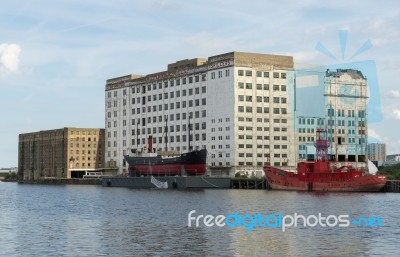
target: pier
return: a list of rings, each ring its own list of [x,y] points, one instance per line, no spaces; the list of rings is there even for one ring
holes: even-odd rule
[[[268,184],[265,179],[265,178],[244,179],[237,178],[234,178],[232,179],[231,180],[231,189],[269,189]]]
[[[210,188],[215,188],[255,190],[269,190],[271,189],[265,178],[239,178],[217,177],[201,177],[203,176],[195,177],[170,177],[154,177],[161,182],[169,184],[167,188],[178,189],[201,188],[205,189]],[[151,177],[137,177],[133,178],[119,177],[105,177],[101,178],[83,178],[79,179],[75,178],[70,179],[64,178],[43,178],[33,181],[26,180],[20,181],[19,179],[18,183],[25,184],[72,185],[100,185],[110,187],[152,188],[156,188],[158,184],[151,181]],[[396,193],[400,193],[400,180],[388,180],[380,192]],[[17,180],[12,180],[8,182],[17,182]]]

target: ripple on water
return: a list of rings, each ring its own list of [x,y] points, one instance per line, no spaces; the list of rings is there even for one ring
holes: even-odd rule
[[[253,190],[199,190],[195,191],[153,190],[135,190],[123,188],[106,188],[95,186],[60,186],[20,185],[13,183],[0,183],[0,240],[2,244],[0,251],[0,256],[245,256],[377,256],[384,252],[389,256],[396,255],[400,232],[398,219],[400,212],[398,207],[400,200],[397,194],[329,193],[305,193]],[[187,224],[187,215],[192,210],[196,210],[196,214],[228,215],[232,213],[249,214],[261,213],[265,215],[272,213],[314,215],[320,213],[327,215],[349,214],[351,216],[381,216],[384,220],[384,227],[378,228],[302,228],[291,228],[284,232],[279,228],[257,228],[247,233],[244,228],[211,227],[189,228]]]

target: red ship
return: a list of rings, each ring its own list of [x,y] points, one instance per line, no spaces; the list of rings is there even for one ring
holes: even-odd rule
[[[317,139],[315,143],[316,151],[316,161],[310,162],[299,162],[297,166],[297,173],[280,169],[272,166],[267,162],[263,169],[269,185],[272,189],[287,190],[312,191],[334,191],[357,192],[373,192],[379,191],[385,186],[387,178],[382,175],[370,175],[361,170],[348,165],[342,166],[338,168],[332,168],[329,161],[327,151],[329,145],[327,141],[322,135],[327,130],[317,129]]]

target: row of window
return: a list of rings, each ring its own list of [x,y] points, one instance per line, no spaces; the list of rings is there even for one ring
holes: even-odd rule
[[[79,164],[80,163],[75,163],[74,168],[91,168],[91,164],[89,163],[88,162],[87,167],[85,163]],[[98,167],[102,167],[102,165],[100,161],[98,164]],[[96,164],[97,163],[94,163],[94,167]]]
[[[216,163],[215,162],[211,162],[211,166],[216,166]],[[223,163],[221,162],[218,163],[219,166],[223,166]],[[230,166],[230,162],[226,162],[226,166]]]
[[[241,166],[245,166],[246,163],[246,166],[253,166],[253,162],[238,162],[238,165]],[[280,162],[274,162],[274,166],[285,166],[288,164],[286,162],[282,162],[282,165],[281,164]],[[256,165],[257,166],[261,167],[262,166],[265,164],[262,162],[257,162]],[[281,157],[277,157],[275,158],[279,158]]]
[[[80,158],[79,156],[72,156],[71,157],[70,159],[74,161],[80,161],[81,158],[81,162],[82,161],[86,161],[86,157],[84,156],[83,156]],[[93,161],[95,162],[97,158],[95,157],[93,157]],[[90,161],[91,161],[91,157],[88,157],[87,160]],[[72,155],[73,153],[73,151],[70,151],[70,154]],[[101,159],[100,157],[99,159]]]
[[[244,148],[250,149],[254,148],[259,149],[265,148],[263,149],[270,149],[270,145],[261,145],[245,144],[238,144],[238,147],[239,149]],[[273,145],[273,149],[288,149],[288,146],[286,145]]]
[[[176,86],[194,83],[195,82],[206,81],[206,74],[202,74],[200,75],[191,76],[187,77],[179,78],[168,80],[161,82],[145,85],[140,86],[132,87],[132,93],[138,93],[143,92],[141,93],[146,93],[146,91],[154,90]],[[127,95],[127,91],[125,88],[123,91],[123,95]],[[114,97],[118,97],[117,91],[114,91]],[[108,94],[108,97],[111,97],[111,94]]]
[[[178,142],[176,143],[183,142],[187,142],[189,138],[188,135],[178,135],[176,136],[169,136],[167,139],[167,143],[171,143]],[[198,134],[190,135],[190,141],[196,140],[197,141],[201,140],[206,141],[206,137],[207,137],[205,133],[201,134]],[[136,145],[140,144],[147,145],[147,138],[143,138],[141,139],[131,139],[131,145]],[[166,138],[162,136],[158,137],[153,137],[153,143],[155,144],[159,143],[160,144],[165,143]],[[127,143],[126,140],[123,140],[123,146],[126,146]],[[116,141],[114,141],[114,142],[114,147],[118,146]],[[111,143],[112,142],[108,141],[108,146],[111,147]]]
[[[199,75],[191,76],[186,77],[173,79],[151,84],[139,86],[135,86],[131,88],[133,93],[141,93],[139,92],[145,93],[147,89],[147,91],[154,90],[176,86],[188,84],[194,83],[195,82],[206,81],[206,74]],[[221,71],[215,72],[211,72],[211,78],[213,79],[217,78],[222,78],[224,73],[225,77],[230,77],[230,70],[226,68],[225,72]],[[250,77],[254,74],[252,70],[238,70],[238,76],[245,76]],[[256,77],[260,77],[269,78],[271,73],[269,72],[256,71]],[[273,72],[273,78],[277,78],[286,79],[286,73]],[[112,92],[110,91],[107,93],[107,97],[110,98],[112,97]],[[127,95],[127,89],[123,89],[122,95]],[[114,97],[118,97],[118,92],[116,89],[114,92]]]
[[[314,142],[314,137],[299,137],[299,142]]]
[[[238,76],[241,76],[252,77],[253,73],[253,71],[251,70],[238,70]],[[260,77],[269,78],[270,76],[270,72],[256,71],[256,77]],[[286,79],[286,73],[273,72],[273,78],[277,78]]]
[[[304,128],[299,128],[298,131],[300,133],[314,133],[314,128],[306,128],[308,129]]]
[[[327,111],[328,116],[332,117],[335,116],[335,111],[337,115],[339,117],[346,117],[345,114],[345,110],[341,109],[336,110],[331,108],[330,107]],[[366,116],[366,111],[364,110],[360,110],[362,111],[358,111],[358,118],[365,118]],[[355,117],[355,110],[348,110],[347,115],[349,117]]]
[[[219,137],[213,136],[211,138],[212,141],[215,141],[216,139],[221,140],[223,140],[223,136],[217,136]],[[230,140],[230,135],[226,135],[225,138],[226,140]]]
[[[187,89],[189,90],[184,89],[181,91],[174,91],[162,93],[151,95],[146,96],[142,96],[142,102],[144,105],[147,98],[147,102],[150,102],[151,100],[155,101],[164,99],[173,98],[178,98],[182,96],[183,97],[188,95],[190,96],[196,94],[194,95],[199,95],[200,93],[200,87],[197,87],[193,89],[193,88]],[[139,105],[141,97],[137,97],[136,100],[133,97],[131,100],[132,104],[138,103]],[[202,87],[201,87],[201,93],[206,93],[206,87],[204,86]],[[126,99],[123,99],[123,105],[126,105]]]
[[[244,121],[248,122],[252,122],[253,120],[253,118],[251,117],[238,117],[238,121],[240,122],[244,122]],[[260,122],[269,123],[270,121],[270,119],[268,118],[257,118],[256,121],[262,123]],[[273,123],[285,123],[285,124],[287,123],[287,119],[273,119]]]
[[[198,99],[190,100],[187,101],[189,106],[190,107],[194,106],[192,105],[199,106],[200,104],[200,100],[201,100],[202,105],[206,105],[206,98],[202,98],[202,99]],[[181,102],[177,101],[179,102],[176,102],[176,108],[180,108],[181,106]],[[182,108],[185,108],[186,106],[186,101],[182,101]],[[174,109],[175,102],[171,102],[173,103],[170,103],[171,109]],[[114,103],[114,107],[118,107],[118,103],[115,99]],[[112,107],[111,104],[110,100],[107,104],[107,107],[110,108]],[[149,112],[151,112],[151,106],[147,106],[148,113]],[[162,103],[159,103],[158,101],[159,107],[162,111]],[[163,104],[168,111],[168,103]],[[156,103],[153,107],[153,111],[155,111],[157,106]],[[123,105],[126,106],[126,99],[123,100]],[[146,111],[146,107],[142,107],[144,113]],[[133,104],[135,104],[135,100],[133,97],[132,100]],[[143,106],[145,103],[145,99],[143,99]],[[138,112],[140,112],[140,108],[137,108]]]
[[[223,120],[224,119],[220,118],[218,119],[218,123],[224,122],[223,121]],[[225,118],[225,121],[228,122],[230,121],[230,118]],[[215,123],[216,121],[217,120],[213,119],[212,118],[211,123]]]
[[[200,111],[197,111],[193,112],[189,112],[189,114],[185,113],[179,113],[167,115],[162,115],[149,117],[145,118],[145,117],[137,119],[132,119],[131,122],[132,125],[137,125],[141,124],[142,126],[146,126],[146,124],[161,122],[168,120],[169,121],[173,121],[186,120],[187,118],[188,117],[198,119],[196,118],[200,118]],[[201,113],[201,117],[204,118],[206,117],[206,110],[202,110]],[[122,120],[122,124],[123,126],[127,126],[127,120]],[[108,128],[111,128],[112,121],[108,121],[107,124]],[[114,123],[114,127],[118,127],[117,126],[118,121],[116,120],[112,122]],[[194,112],[194,117],[193,115]]]
[[[96,131],[70,131],[70,135],[97,135],[100,134]]]
[[[211,79],[216,79],[216,74],[218,74],[218,78],[222,78],[223,76],[223,71],[218,71],[218,73],[214,72],[211,72]],[[225,77],[229,77],[230,73],[230,71],[231,70],[227,69],[225,71]]]
[[[248,112],[246,113],[251,113],[253,112],[253,107],[251,106],[238,106],[238,112],[241,113]],[[255,108],[256,113],[263,113],[267,114],[270,113],[270,108],[268,107],[257,107]],[[273,114],[287,114],[287,108],[273,108]]]
[[[245,135],[239,135],[238,138],[240,140],[244,140],[244,139],[248,140],[252,140],[253,139],[253,135],[249,135],[243,136]],[[280,140],[285,141],[289,140],[287,138],[287,136],[274,136],[273,139],[274,141],[278,141]],[[258,140],[270,140],[270,136],[262,136],[260,135],[255,137]]]
[[[238,88],[241,89],[251,89],[253,88],[253,84],[252,83],[248,83],[238,82]],[[285,85],[273,85],[273,91],[283,91],[283,92],[287,91],[287,86]],[[266,90],[266,91],[270,90],[269,84],[256,84],[256,90]]]
[[[252,131],[254,127],[252,126],[239,126],[238,129],[240,131],[244,131],[246,129],[248,131]],[[273,130],[274,132],[278,132],[282,131],[283,132],[287,132],[287,128],[285,127],[279,128],[281,127],[274,127]],[[256,127],[256,131],[270,131],[270,127]]]
[[[245,101],[248,102],[252,102],[253,100],[253,96],[238,95],[238,101],[241,102]],[[257,101],[255,102],[260,102],[269,103],[270,99],[270,97],[264,96],[256,96],[254,99]],[[273,103],[279,103],[286,104],[287,102],[287,98],[285,97],[273,97]]]
[[[86,137],[73,137],[75,138],[70,137],[69,140],[70,141],[86,141]],[[87,139],[88,142],[92,141],[92,139],[93,138],[89,137]],[[93,140],[93,142],[96,142],[97,141],[97,137],[94,137]]]
[[[324,120],[321,118],[299,118],[298,121],[299,124],[308,125],[314,125],[314,124],[316,120],[317,125],[324,125]]]
[[[77,148],[81,147],[85,148],[86,146],[86,144],[83,143],[83,144],[76,143],[75,146],[74,143],[70,143],[70,147],[73,148],[74,146],[77,147]],[[87,146],[89,148],[93,147],[96,148],[97,146],[97,145],[95,142],[93,145],[89,144]],[[101,145],[98,146],[101,148]]]
[[[242,157],[240,158],[247,157],[253,157],[253,153],[238,153],[238,157]],[[260,153],[257,153],[256,156],[257,157],[259,158],[268,157],[269,154],[265,153],[264,154]],[[286,154],[276,154],[283,158],[287,158],[288,155]]]
[[[75,154],[92,154],[91,150],[88,150],[87,152],[84,150],[79,151],[81,150],[75,150]],[[74,152],[74,150],[70,150],[70,154],[73,154]],[[93,152],[94,156],[96,154],[96,150],[94,150]],[[100,155],[100,150],[99,153]]]
[[[223,153],[218,153],[218,158],[223,158]],[[226,158],[230,158],[230,153],[226,153],[225,156]],[[211,158],[216,158],[216,154],[211,154]]]
[[[158,100],[165,99],[177,97],[183,96],[190,95],[196,94],[200,94],[200,87],[195,87],[197,88],[181,89],[183,90],[172,91],[168,93],[159,93],[158,96]],[[146,93],[146,87],[142,85],[142,90],[140,90],[140,87],[132,87],[132,93]],[[147,100],[150,102],[152,98],[154,101],[157,100],[157,94],[153,94],[155,95],[151,95],[147,96]],[[201,93],[206,93],[206,86],[202,86],[201,89]],[[127,95],[126,90],[127,92],[127,89],[123,89],[123,96]],[[118,90],[114,91],[114,97],[118,96]],[[150,91],[152,85],[148,85],[147,87],[147,91]],[[108,94],[108,98],[111,98],[111,91],[109,91]],[[155,84],[153,84],[153,90],[157,89]],[[140,103],[140,99],[138,97],[137,102]],[[132,98],[133,104],[134,102],[134,98]],[[175,83],[171,83],[172,86]],[[158,88],[161,89],[162,87]],[[161,85],[161,83],[158,84]]]

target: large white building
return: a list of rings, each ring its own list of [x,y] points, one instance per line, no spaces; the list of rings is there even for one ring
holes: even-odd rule
[[[140,151],[147,151],[147,140],[151,135],[153,139],[153,151],[168,151],[186,152],[192,149],[206,148],[208,152],[208,175],[233,175],[238,172],[261,176],[263,164],[268,160],[273,164],[279,166],[295,166],[297,151],[293,126],[293,117],[294,103],[293,99],[294,81],[291,71],[293,70],[293,57],[237,52],[231,52],[203,59],[182,60],[168,65],[167,71],[146,75],[130,75],[107,80],[106,86],[105,103],[106,151],[105,158],[107,167],[115,167],[119,173],[127,172],[127,166],[123,159],[124,155],[131,154],[131,150]]]

